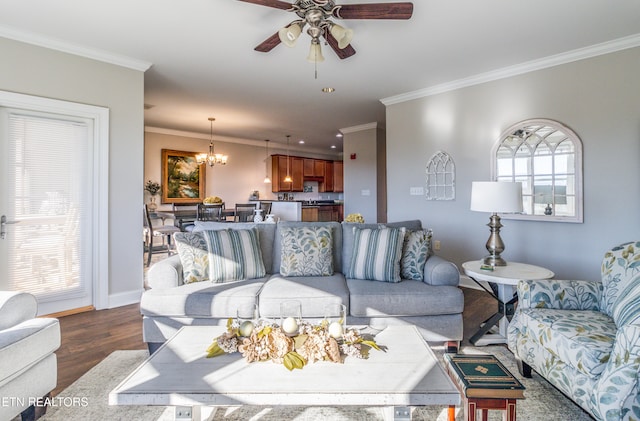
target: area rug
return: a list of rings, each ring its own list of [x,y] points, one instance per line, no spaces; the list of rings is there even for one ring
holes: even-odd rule
[[[58,395],[59,406],[50,408],[47,413],[41,420],[58,421],[81,420],[107,420],[164,421],[173,420],[173,408],[161,407],[108,406],[108,394],[116,386],[139,364],[148,356],[147,351],[116,351]],[[525,399],[517,402],[517,420],[566,420],[579,421],[593,419],[580,408],[535,373],[531,379],[523,379],[518,376],[514,358],[507,348],[500,346],[464,347],[463,352],[469,354],[494,354],[526,386]],[[269,407],[241,406],[216,409],[207,419],[214,421],[221,420],[243,421],[248,420],[279,421],[289,420],[302,421],[365,421],[386,419],[382,408],[342,407],[297,407],[277,406]],[[414,408],[412,420],[447,421],[447,407],[440,406]],[[489,420],[502,420],[502,411],[489,411]],[[456,408],[456,421],[463,420],[462,409]],[[438,357],[442,358],[443,348],[434,348]]]

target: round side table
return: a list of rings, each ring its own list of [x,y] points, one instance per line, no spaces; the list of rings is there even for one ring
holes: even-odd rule
[[[462,266],[464,273],[485,290],[491,294],[498,302],[498,311],[483,323],[480,329],[469,339],[473,345],[482,346],[492,344],[502,344],[507,343],[507,329],[510,318],[514,313],[515,305],[517,298],[514,294],[517,285],[520,280],[535,280],[552,278],[555,274],[546,268],[517,262],[507,262],[507,266],[497,266],[490,270],[481,269],[484,263],[480,260],[464,262]],[[487,289],[480,281],[485,281],[490,283],[492,290]],[[489,333],[495,324],[498,328],[498,333]]]

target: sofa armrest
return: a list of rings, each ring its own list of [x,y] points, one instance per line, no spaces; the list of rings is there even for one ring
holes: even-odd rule
[[[431,285],[438,286],[458,286],[460,281],[460,274],[456,265],[439,256],[431,255],[428,258],[425,264],[424,273],[424,282]]]
[[[617,332],[612,352],[605,368],[592,392],[592,402],[595,413],[600,415],[600,419],[627,419],[622,414],[636,414],[640,403],[640,397],[638,393],[638,387],[640,367],[640,325],[631,323],[620,327]]]
[[[31,294],[23,292],[7,291],[0,291],[0,330],[4,330],[17,325],[23,322],[36,317],[37,311],[37,302],[35,297]]]
[[[182,285],[184,282],[183,270],[179,255],[175,255],[158,262],[151,266],[147,275],[147,287],[161,289],[176,287]]]
[[[574,280],[565,280],[547,279],[545,280],[524,280],[519,282],[517,287],[518,299],[518,304],[520,308],[542,308],[572,310],[589,310],[600,311],[600,301],[603,289],[601,282],[596,281]]]

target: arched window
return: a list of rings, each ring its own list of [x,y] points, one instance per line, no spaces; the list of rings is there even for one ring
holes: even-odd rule
[[[556,121],[543,119],[536,119],[520,122],[510,127],[504,132],[495,146],[493,156],[495,160],[493,167],[495,181],[523,182],[523,214],[515,215],[503,215],[508,218],[581,223],[583,219],[582,178],[582,144],[578,136],[569,128]]]
[[[426,200],[455,200],[455,165],[452,159],[446,152],[438,151],[432,156],[427,165],[426,170]]]

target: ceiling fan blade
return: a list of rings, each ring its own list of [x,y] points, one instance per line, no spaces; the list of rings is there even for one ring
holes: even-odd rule
[[[292,9],[292,4],[290,3],[285,2],[277,0],[238,0],[240,1],[265,6],[279,9],[286,10]]]
[[[253,49],[260,52],[268,52],[272,50],[274,48],[281,43],[279,36],[277,32],[271,36]]]
[[[411,18],[413,10],[413,3],[409,2],[402,2],[400,3],[382,3],[360,4],[355,4],[341,5],[337,6],[333,12],[333,17],[344,19],[397,19],[406,20]]]
[[[338,41],[334,36],[327,32],[324,36],[325,39],[340,59],[344,59],[353,56],[356,52],[354,48],[350,44],[341,50],[338,46]]]

